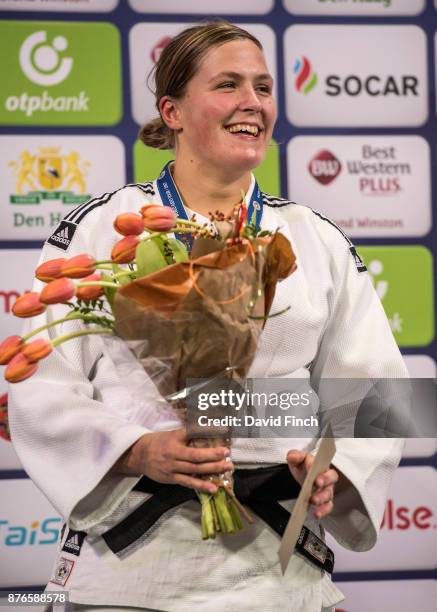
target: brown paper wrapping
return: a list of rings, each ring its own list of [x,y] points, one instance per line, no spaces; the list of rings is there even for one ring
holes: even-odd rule
[[[273,236],[226,247],[215,240],[216,250],[210,253],[212,240],[196,240],[193,254],[207,252],[186,263],[174,264],[117,289],[113,310],[115,317],[117,334],[126,341],[164,397],[185,387],[185,380],[192,378],[211,378],[232,368],[237,377],[244,377],[254,359],[258,340],[272,303],[277,282],[295,270],[295,256],[287,239],[277,232]]]

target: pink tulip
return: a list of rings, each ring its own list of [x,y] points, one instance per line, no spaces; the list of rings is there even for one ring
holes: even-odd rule
[[[27,292],[18,297],[12,308],[13,314],[18,317],[25,318],[32,317],[40,314],[45,311],[46,307],[40,300],[40,294],[36,292]]]
[[[6,369],[4,375],[6,380],[11,383],[16,383],[24,380],[28,378],[34,374],[38,368],[37,364],[30,362],[24,354],[20,352],[11,360]]]
[[[176,221],[176,216],[173,210],[167,206],[150,204],[142,207],[141,210],[141,214],[143,218],[144,227],[148,230],[159,232],[165,232],[174,228]]]
[[[53,280],[61,277],[61,268],[65,261],[65,258],[60,258],[47,261],[42,264],[36,269],[35,274],[36,278],[44,282],[49,282]]]
[[[21,337],[15,335],[7,337],[0,345],[0,365],[6,365],[15,355],[19,353],[23,345],[23,341]]]
[[[137,236],[129,235],[117,242],[114,246],[111,252],[111,258],[114,262],[119,264],[132,262],[135,258],[136,248],[140,241]]]
[[[44,358],[48,356],[52,351],[52,346],[50,342],[43,338],[39,338],[25,345],[22,351],[22,353],[30,362],[35,363]]]
[[[114,222],[114,229],[119,233],[124,236],[133,235],[140,235],[144,230],[144,224],[142,216],[137,213],[127,212],[128,213],[123,213],[117,216]]]
[[[61,268],[61,273],[63,277],[72,278],[82,278],[91,274],[95,272],[95,259],[87,254],[82,254],[71,258],[65,261]]]
[[[52,281],[45,286],[40,295],[40,300],[45,304],[65,303],[75,296],[76,292],[75,284],[69,278],[61,278]]]
[[[87,301],[96,300],[104,294],[104,290],[102,286],[98,285],[91,285],[89,286],[77,287],[76,291],[76,295],[77,299]],[[90,282],[101,281],[101,274],[93,274],[82,279],[82,282]]]

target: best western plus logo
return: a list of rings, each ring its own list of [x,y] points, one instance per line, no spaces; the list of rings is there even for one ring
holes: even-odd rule
[[[0,23],[0,64],[2,76],[2,94],[0,98],[0,124],[25,124],[66,125],[81,124],[112,125],[119,120],[121,113],[121,92],[119,39],[118,32],[111,24],[99,23],[66,23],[6,21]]]
[[[323,185],[328,185],[333,182],[340,172],[342,167],[340,161],[335,156],[335,155],[328,150],[322,150],[313,157],[308,164],[308,169],[313,178]]]

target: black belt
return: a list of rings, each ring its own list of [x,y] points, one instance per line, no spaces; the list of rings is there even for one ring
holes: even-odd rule
[[[267,468],[249,469],[237,469],[233,474],[235,494],[239,501],[248,506],[278,534],[282,537],[291,514],[277,502],[280,501],[294,499],[299,495],[300,486],[292,476],[286,464]],[[199,499],[195,490],[178,485],[158,483],[144,475],[133,490],[154,494],[118,524],[101,536],[113,553],[117,554],[132,544],[148,531],[165,512],[185,502]],[[318,567],[332,573],[334,565],[334,554],[319,537],[303,525],[296,547],[297,551]]]

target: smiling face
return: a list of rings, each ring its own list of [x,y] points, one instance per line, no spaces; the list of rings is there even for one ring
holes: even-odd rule
[[[250,40],[237,40],[211,48],[202,59],[198,69],[187,85],[185,95],[174,101],[164,96],[160,105],[162,115],[167,124],[176,131],[176,159],[190,160],[200,170],[235,173],[245,173],[258,166],[262,161],[271,138],[276,115],[276,109],[272,94],[272,79],[268,71],[262,51]]]

